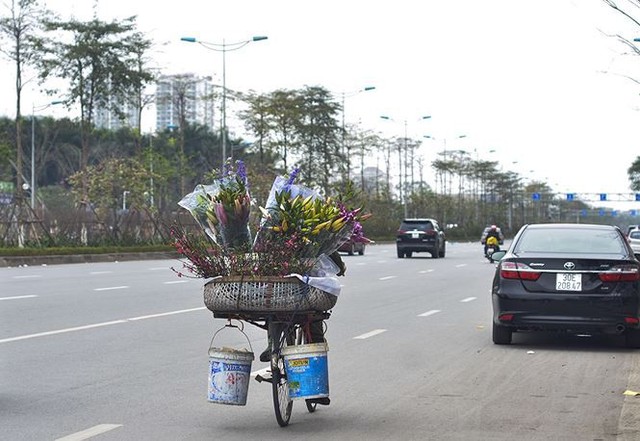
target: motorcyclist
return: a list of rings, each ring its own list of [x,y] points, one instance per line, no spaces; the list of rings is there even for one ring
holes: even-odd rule
[[[484,253],[486,256],[488,247],[492,241],[488,240],[491,238],[495,238],[494,244],[492,245],[496,248],[496,252],[499,248],[498,244],[503,243],[503,237],[499,228],[495,225],[491,225],[488,231],[486,236],[483,240],[484,248]]]

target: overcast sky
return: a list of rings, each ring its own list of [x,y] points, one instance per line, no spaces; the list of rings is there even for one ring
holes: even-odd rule
[[[472,151],[480,158],[499,161],[504,170],[514,170],[527,179],[545,180],[555,191],[585,193],[630,193],[626,170],[640,153],[640,86],[626,76],[640,80],[640,57],[634,55],[612,35],[618,34],[630,39],[640,35],[640,29],[599,0],[426,0],[366,1],[326,0],[322,2],[251,0],[216,1],[195,0],[167,3],[145,0],[101,0],[96,14],[103,20],[137,15],[139,28],[155,41],[154,63],[166,73],[196,72],[221,82],[222,54],[180,40],[184,35],[215,43],[243,41],[259,34],[269,38],[226,54],[226,87],[261,92],[321,85],[339,96],[372,85],[377,89],[346,98],[345,119],[389,137],[404,136],[405,120],[409,137],[433,136],[434,140],[424,140],[422,150],[428,162],[445,148]],[[48,7],[64,17],[91,18],[92,0],[47,0]],[[3,59],[0,71],[2,99],[0,113],[15,116],[12,65]],[[25,89],[23,114],[30,114],[32,103],[41,104],[49,99],[32,93],[38,88],[33,82]],[[143,116],[145,128],[153,127],[153,114]],[[50,108],[52,115],[65,116],[64,109]],[[627,203],[624,209],[640,208],[639,204]],[[627,7],[640,18],[638,9]],[[380,119],[381,115],[390,116],[392,121]]]

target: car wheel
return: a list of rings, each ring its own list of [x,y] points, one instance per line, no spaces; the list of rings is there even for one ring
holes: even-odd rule
[[[363,246],[359,249],[358,253],[360,256],[364,255],[364,253],[365,247]]]
[[[398,258],[402,258],[404,257],[404,253],[402,251],[398,250],[397,251],[397,256]]]
[[[351,244],[349,249],[348,251],[348,255],[353,256],[355,252],[355,245],[353,244]]]
[[[640,330],[634,329],[628,329],[625,333],[625,343],[626,347],[631,348],[637,349],[640,348]]]
[[[494,324],[493,325],[493,331],[492,336],[494,344],[501,345],[507,345],[511,344],[512,338],[512,331],[510,328]]]
[[[405,256],[409,258],[411,258],[413,253],[410,250],[409,252],[405,252]]]
[[[444,258],[446,254],[446,244],[443,244],[442,250],[439,253],[439,257]]]

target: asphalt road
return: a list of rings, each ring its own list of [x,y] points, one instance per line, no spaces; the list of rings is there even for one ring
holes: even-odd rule
[[[214,332],[225,324],[203,307],[202,280],[178,278],[169,267],[181,265],[175,260],[136,261],[0,268],[0,438],[8,440],[288,440],[591,440],[640,439],[640,397],[624,395],[624,391],[640,391],[639,353],[625,348],[621,337],[556,337],[551,335],[516,334],[511,346],[496,346],[491,343],[491,306],[489,290],[494,267],[483,258],[480,244],[449,243],[445,259],[433,259],[422,253],[411,259],[396,259],[394,245],[368,246],[364,256],[343,256],[348,267],[339,299],[328,322],[330,405],[310,414],[302,403],[295,402],[290,426],[280,429],[275,420],[269,383],[250,382],[247,406],[214,405],[206,401],[208,350]],[[239,347],[248,345],[240,331],[227,328],[216,336],[216,344]],[[265,331],[247,324],[245,331],[257,356],[266,346]],[[255,372],[267,367],[256,359],[251,368]]]

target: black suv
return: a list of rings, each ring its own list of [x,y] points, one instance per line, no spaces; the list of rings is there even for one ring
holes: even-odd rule
[[[446,247],[446,241],[445,234],[436,220],[427,218],[412,218],[403,220],[397,232],[396,242],[397,246],[397,254],[398,258],[411,257],[413,252],[427,252],[431,254],[433,258],[445,257]]]

